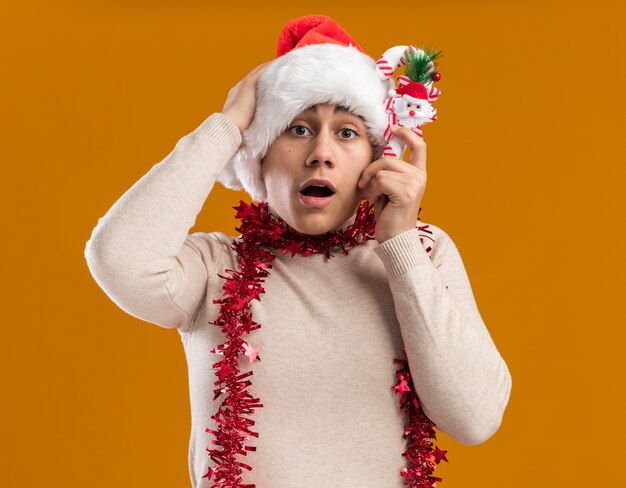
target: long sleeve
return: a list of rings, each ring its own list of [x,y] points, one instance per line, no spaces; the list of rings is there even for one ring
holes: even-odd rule
[[[421,230],[417,228],[406,231],[385,241],[374,249],[383,262],[386,270],[414,384],[424,411],[437,428],[464,444],[471,445],[483,443],[499,429],[511,392],[511,377],[507,366],[496,347],[479,313],[467,274],[457,247],[449,236],[439,228],[435,227],[438,241],[436,254],[432,260],[420,239]]]
[[[129,314],[146,321],[168,328],[178,327],[182,331],[187,331],[206,291],[208,272],[216,266],[223,249],[223,243],[213,234],[188,234],[196,219],[220,172],[241,144],[241,134],[232,120],[220,113],[214,113],[191,133],[181,138],[173,149],[162,161],[155,165],[124,194],[118,200],[98,222],[86,244],[84,254],[90,271],[95,280],[112,301]]]

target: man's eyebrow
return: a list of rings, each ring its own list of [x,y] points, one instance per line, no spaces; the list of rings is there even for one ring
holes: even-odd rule
[[[354,113],[349,107],[342,105],[335,105],[334,109],[334,113],[339,112],[347,112],[359,117],[360,119],[364,121],[364,118],[360,115]],[[317,111],[317,104],[314,104],[305,109],[304,112],[312,112],[316,113]]]

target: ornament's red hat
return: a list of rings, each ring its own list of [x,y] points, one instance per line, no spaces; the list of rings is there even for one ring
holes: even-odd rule
[[[400,95],[407,95],[412,98],[419,99],[428,100],[428,92],[425,86],[418,82],[411,82],[396,89],[396,93]]]
[[[333,19],[327,16],[321,15],[311,15],[298,18],[288,22],[284,27],[279,36],[277,52],[277,58],[291,50],[312,44],[320,44],[329,43],[355,47],[360,51],[364,53],[364,51],[356,41]]]

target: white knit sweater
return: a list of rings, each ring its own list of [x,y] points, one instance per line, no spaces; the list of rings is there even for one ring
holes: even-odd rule
[[[328,260],[322,255],[278,255],[263,286],[267,292],[251,302],[252,318],[262,326],[243,338],[260,350],[261,362],[240,361],[242,372],[253,370],[249,392],[264,404],[251,417],[260,436],[247,442],[258,449],[238,458],[253,467],[252,472],[244,469],[243,480],[260,488],[294,488],[333,487],[404,488],[400,471],[408,465],[401,453],[407,448],[403,433],[407,417],[400,412],[394,372],[404,344],[416,389],[424,411],[440,430],[463,444],[481,444],[498,430],[511,393],[511,376],[480,315],[458,249],[442,228],[417,220],[419,226],[378,244],[374,238]],[[202,477],[213,464],[206,450],[214,436],[204,430],[218,428],[211,418],[223,398],[212,404],[215,376],[211,366],[223,357],[208,352],[226,339],[219,327],[208,323],[218,317],[219,306],[211,300],[223,297],[224,271],[238,266],[231,236],[218,232],[188,234],[214,185],[216,177],[241,144],[241,134],[233,122],[218,112],[208,117],[196,130],[179,140],[173,151],[138,181],[99,220],[85,248],[86,261],[96,282],[119,308],[142,320],[178,330],[187,356],[192,419],[188,464],[193,488],[209,488],[214,482]],[[341,226],[353,224],[354,215]]]

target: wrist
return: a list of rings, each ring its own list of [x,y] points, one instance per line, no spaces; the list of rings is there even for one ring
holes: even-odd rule
[[[239,121],[237,117],[232,115],[228,110],[224,110],[220,113],[230,119],[237,127],[241,134],[242,133],[244,129],[243,124]]]

